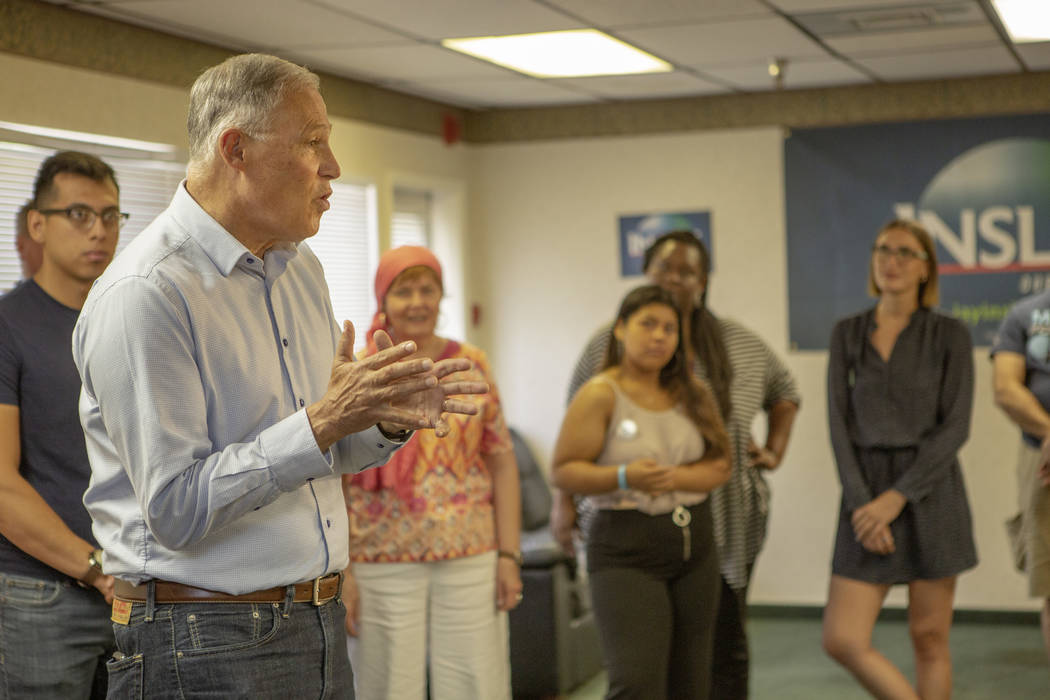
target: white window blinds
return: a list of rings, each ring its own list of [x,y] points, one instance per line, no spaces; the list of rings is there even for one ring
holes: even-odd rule
[[[114,169],[120,189],[122,211],[128,212],[131,216],[119,235],[118,253],[162,211],[167,207],[178,184],[184,176],[185,166],[176,163],[131,157],[125,158],[112,156],[112,147],[100,153],[84,143],[70,143],[67,148],[95,153],[101,157]],[[40,164],[57,149],[20,143],[0,141],[0,293],[11,289],[22,276],[15,245],[17,211],[32,195],[33,184]]]
[[[431,209],[431,196],[429,192],[395,187],[393,201],[393,210],[391,224],[391,248],[407,245],[429,247],[430,243]]]
[[[378,259],[378,238],[375,213],[376,209],[374,186],[334,182],[329,211],[323,215],[318,233],[306,241],[322,264],[332,301],[335,317],[341,327],[343,320],[352,320],[356,334],[355,346],[359,349],[364,346],[366,332],[370,325],[375,306],[372,284]]]

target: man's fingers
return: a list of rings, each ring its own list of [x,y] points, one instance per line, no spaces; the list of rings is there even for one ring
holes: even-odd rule
[[[395,401],[404,397],[432,389],[436,384],[436,380],[431,376],[422,376],[403,379],[382,386],[373,390],[370,395],[372,399],[378,402],[386,402]]]
[[[394,363],[412,354],[416,349],[416,344],[412,341],[408,341],[394,346],[390,346],[361,361],[372,369],[378,369]],[[389,342],[389,337],[381,331],[377,331],[374,339],[379,337],[382,332]]]
[[[473,381],[465,380],[463,381],[452,381],[442,382],[441,386],[446,396],[463,394],[466,395],[475,395],[487,393],[489,388],[487,383],[483,381]]]
[[[460,414],[465,415],[476,415],[479,409],[475,403],[465,400],[449,398],[444,401],[442,407],[443,412]]]
[[[442,438],[448,435],[450,431],[450,427],[442,414],[437,420],[434,425],[435,435],[440,438]]]
[[[354,361],[353,351],[355,339],[355,331],[352,322],[348,320],[344,320],[343,327],[343,331],[338,342],[337,348],[336,357],[342,360],[349,361]]]
[[[387,365],[381,369],[376,369],[375,383],[379,385],[393,385],[408,378],[415,379],[424,379],[420,375],[430,372],[430,367],[434,367],[434,362],[428,358],[423,357],[412,360],[404,360]],[[438,379],[427,373],[426,379],[430,380],[425,384],[429,386],[438,386]]]
[[[420,414],[407,410],[399,409],[387,406],[373,411],[371,415],[375,418],[375,423],[391,423],[404,426],[410,429],[422,429],[434,427],[425,415]]]
[[[436,362],[435,369],[435,374],[438,378],[442,378],[448,375],[456,372],[469,370],[473,366],[470,360],[465,358],[450,358]]]
[[[373,336],[373,341],[378,351],[381,351],[389,348],[393,346],[393,342],[388,333],[382,329],[377,329]]]

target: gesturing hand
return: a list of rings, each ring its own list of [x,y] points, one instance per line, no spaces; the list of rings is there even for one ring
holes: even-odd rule
[[[887,526],[875,529],[871,534],[860,540],[862,546],[866,549],[877,554],[886,555],[895,552],[895,542],[891,532]]]
[[[433,365],[431,374],[439,381],[420,390],[392,399],[390,403],[392,407],[422,419],[422,424],[402,423],[389,418],[390,423],[400,423],[403,428],[434,428],[437,437],[443,437],[449,433],[449,426],[444,416],[445,412],[472,415],[477,414],[477,406],[471,401],[448,397],[459,394],[479,394],[486,393],[488,389],[486,382],[461,379],[454,379],[448,376],[454,373],[471,369],[472,364],[467,358],[453,358],[440,361]],[[380,353],[394,346],[386,331],[377,330],[373,338]]]
[[[891,522],[897,518],[907,501],[903,495],[894,489],[889,489],[865,505],[855,509],[851,517],[851,521],[857,541],[863,542],[878,530],[888,527]]]
[[[446,398],[452,394],[478,394],[487,392],[487,383],[475,381],[440,381],[450,373],[471,368],[471,363],[465,359],[446,360],[436,364],[428,358],[405,359],[417,350],[416,344],[410,341],[394,346],[385,332],[377,331],[375,338],[379,352],[358,362],[353,359],[354,331],[352,323],[346,320],[333,364],[328,387],[321,399],[307,408],[307,414],[320,450],[326,451],[333,443],[349,434],[362,431],[381,422],[410,429],[442,427],[446,433],[448,428],[441,415],[442,411],[469,414],[477,413],[477,407],[468,401]]]
[[[673,490],[673,476],[674,468],[670,466],[660,465],[653,459],[645,458],[629,463],[627,469],[627,482],[632,488],[654,494],[662,493]]]

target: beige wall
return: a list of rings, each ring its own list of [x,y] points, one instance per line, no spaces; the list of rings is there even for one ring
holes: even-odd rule
[[[804,400],[787,459],[771,480],[774,494],[769,538],[755,574],[751,602],[781,604],[823,604],[840,492],[826,428],[825,388],[826,352],[787,352],[787,298],[781,131],[775,127],[669,136],[625,137],[477,147],[471,155],[472,232],[485,234],[475,240],[471,260],[477,298],[484,300],[485,323],[477,338],[489,351],[499,379],[508,422],[521,428],[544,461],[548,461],[561,420],[569,374],[584,341],[601,322],[611,317],[623,292],[638,282],[618,278],[617,215],[668,210],[711,210],[715,264],[709,301],[715,312],[740,320],[760,334],[785,359],[799,380]],[[958,608],[1033,609],[1021,577],[1010,571],[1002,523],[1014,509],[1016,434],[992,405],[989,364],[984,349],[976,352],[977,385],[973,434],[961,455],[973,507],[981,564],[959,580]],[[892,604],[905,600],[900,589],[891,594]],[[764,439],[764,423],[755,429],[758,440]]]

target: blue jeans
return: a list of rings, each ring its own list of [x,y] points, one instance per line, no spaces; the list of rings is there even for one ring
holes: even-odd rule
[[[106,694],[105,662],[114,649],[113,632],[109,621],[110,609],[101,595],[93,589],[87,590],[67,582],[55,582],[0,573],[0,699],[9,700],[67,698],[71,699],[104,698]]]
[[[108,664],[110,700],[142,699],[242,698],[251,700],[354,699],[353,678],[347,654],[344,605],[337,599],[317,607],[307,603],[150,603],[133,603],[129,624],[113,623],[119,652]]]

